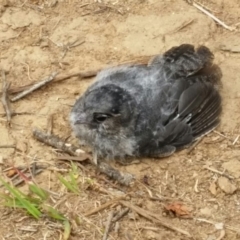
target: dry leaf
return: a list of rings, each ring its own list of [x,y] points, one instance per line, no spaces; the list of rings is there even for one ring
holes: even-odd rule
[[[6,176],[10,178],[17,174],[17,173],[16,169],[10,169],[6,174]]]
[[[173,202],[175,203],[171,203],[165,206],[165,209],[168,211],[172,213],[178,217],[185,218],[192,218],[190,211],[193,209],[189,207],[188,207],[182,203],[178,202]]]

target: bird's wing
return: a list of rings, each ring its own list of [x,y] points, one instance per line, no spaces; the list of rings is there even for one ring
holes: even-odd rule
[[[214,86],[215,83],[220,81],[221,75],[220,69],[216,65],[212,66],[213,54],[205,47],[201,47],[196,50],[195,51],[192,45],[185,45],[187,44],[168,50],[159,61],[157,58],[151,62],[156,67],[161,60],[162,72],[165,71],[164,76],[171,85],[171,88],[162,89],[168,97],[164,97],[163,93],[160,105],[161,118],[158,125],[164,125],[158,129],[160,129],[159,134],[160,144],[169,144],[177,147],[181,147],[188,144],[195,139],[207,133],[218,125],[221,111],[221,98],[218,92]]]

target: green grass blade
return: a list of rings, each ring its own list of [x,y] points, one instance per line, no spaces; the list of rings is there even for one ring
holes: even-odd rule
[[[62,175],[58,175],[58,177],[62,184],[69,190],[77,194],[79,193],[78,189],[77,189],[73,186],[72,185],[72,184],[65,179]]]
[[[30,202],[25,199],[25,194],[24,194],[20,191],[17,188],[13,187],[2,179],[0,177],[0,180],[7,190],[16,198],[28,212],[30,214],[37,219],[39,219],[41,215],[41,212]]]
[[[31,192],[35,194],[40,198],[42,199],[40,200],[46,200],[49,196],[49,194],[43,189],[34,184],[29,184],[29,188]]]
[[[64,223],[64,229],[63,240],[68,240],[70,236],[71,232],[71,226],[69,221],[67,220],[65,220]]]
[[[46,206],[46,204],[43,208],[46,212],[48,216],[56,220],[64,220],[62,221],[66,220],[66,217],[58,211],[52,207],[50,206]]]

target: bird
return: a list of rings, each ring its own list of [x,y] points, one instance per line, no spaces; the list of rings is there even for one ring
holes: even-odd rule
[[[163,53],[152,58],[148,64],[129,64],[106,68],[98,73],[94,82],[76,101],[70,113],[70,123],[75,136],[83,143],[91,147],[94,154],[95,163],[101,159],[113,160],[118,159],[141,158],[145,157],[158,159],[169,156],[179,150],[189,147],[196,141],[213,130],[219,125],[222,108],[220,90],[222,74],[220,67],[213,63],[214,56],[210,49],[202,45],[195,47],[190,44],[183,44],[173,47]]]

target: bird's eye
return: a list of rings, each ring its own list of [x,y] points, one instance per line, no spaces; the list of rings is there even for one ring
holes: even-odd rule
[[[99,113],[95,113],[94,115],[94,119],[97,123],[101,123],[105,121],[106,119],[110,117],[110,115],[106,114]]]

